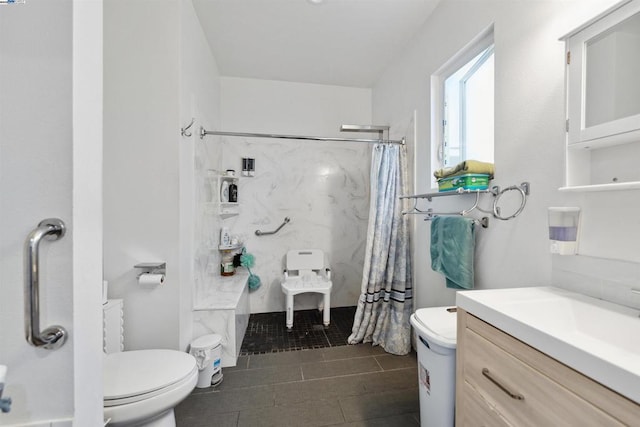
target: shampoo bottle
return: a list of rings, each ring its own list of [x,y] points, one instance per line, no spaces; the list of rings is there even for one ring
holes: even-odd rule
[[[234,203],[238,202],[238,196],[237,185],[233,182],[229,184],[229,202],[233,202]]]
[[[220,246],[225,247],[229,247],[231,244],[231,239],[229,231],[230,230],[226,227],[222,227],[220,234]]]
[[[220,197],[220,201],[221,203],[225,203],[229,202],[229,183],[225,180],[221,182]]]

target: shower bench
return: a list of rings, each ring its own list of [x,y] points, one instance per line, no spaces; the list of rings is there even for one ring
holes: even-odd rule
[[[208,334],[215,333],[222,336],[221,367],[228,367],[235,366],[240,352],[242,341],[248,325],[250,310],[247,280],[249,276],[248,272],[241,270],[234,275],[226,277],[217,277],[201,289],[195,289],[193,310],[194,316],[193,338]]]

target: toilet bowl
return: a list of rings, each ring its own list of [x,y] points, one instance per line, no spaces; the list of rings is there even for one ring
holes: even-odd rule
[[[195,386],[198,378],[198,370],[195,358],[189,354],[178,351],[161,349],[159,350],[140,350],[119,352],[105,355],[103,368],[104,396],[104,420],[110,420],[108,426],[121,427],[128,426],[163,427],[175,427],[174,407],[191,393]]]

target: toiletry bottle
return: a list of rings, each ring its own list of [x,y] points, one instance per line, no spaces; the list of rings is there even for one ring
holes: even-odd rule
[[[238,199],[238,194],[237,185],[233,182],[232,181],[229,185],[229,202],[237,203]]]
[[[226,250],[222,251],[221,258],[221,266],[220,270],[221,276],[231,276],[235,274],[235,268],[233,262],[234,253],[230,250]]]
[[[220,201],[221,203],[225,203],[229,202],[229,184],[227,180],[223,180],[221,184],[220,195]]]
[[[229,230],[226,226],[221,228],[220,237],[220,246],[225,247],[229,247],[231,243],[231,239],[230,235]]]

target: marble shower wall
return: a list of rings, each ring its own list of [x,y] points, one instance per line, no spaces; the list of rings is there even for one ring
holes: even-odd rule
[[[242,157],[256,158],[256,173],[254,177],[240,178],[239,190],[240,216],[224,220],[224,225],[230,227],[232,234],[242,234],[248,252],[256,256],[256,266],[252,271],[262,279],[262,287],[250,293],[251,312],[285,311],[284,298],[280,285],[286,252],[291,249],[318,248],[323,250],[329,259],[332,270],[333,286],[331,305],[335,307],[355,305],[360,292],[369,207],[369,189],[370,145],[361,143],[296,141],[282,140],[226,138],[222,141],[223,167],[239,169]],[[295,309],[315,308],[320,297],[313,294],[304,294],[296,297]],[[291,222],[275,235],[256,237],[255,230],[272,231],[280,225],[285,217],[291,218]]]
[[[220,169],[221,150],[220,139],[216,136],[207,136],[211,139],[205,143],[199,141],[195,144],[194,173],[195,190],[194,245],[194,291],[193,296],[195,306],[200,295],[206,294],[206,290],[220,277],[219,272],[220,255],[217,249],[221,218],[212,214],[207,206],[211,201],[211,183],[208,177],[208,170]]]

